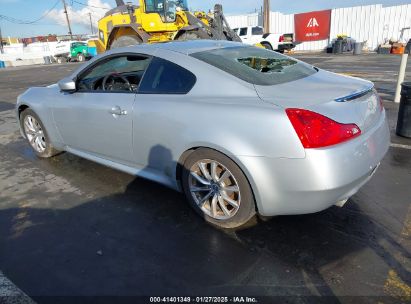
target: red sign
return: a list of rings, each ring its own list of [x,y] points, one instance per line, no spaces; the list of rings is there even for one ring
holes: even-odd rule
[[[298,42],[310,41],[314,41],[328,39],[330,35],[331,10],[325,10],[323,11],[317,11],[305,13],[297,14],[294,15],[295,31],[295,40]]]

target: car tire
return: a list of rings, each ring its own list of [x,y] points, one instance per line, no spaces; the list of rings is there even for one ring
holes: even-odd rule
[[[57,57],[57,59],[56,60],[58,64],[61,64],[67,62],[66,58],[62,57]]]
[[[35,112],[28,108],[20,113],[20,122],[21,128],[23,132],[31,147],[37,156],[41,158],[49,158],[61,152],[54,148],[50,142],[48,134],[43,124],[38,116]]]
[[[199,214],[209,223],[220,228],[238,228],[244,225],[250,221],[256,213],[254,196],[248,180],[242,171],[235,162],[225,155],[214,150],[205,148],[199,148],[190,154],[185,161],[183,165],[182,180],[182,186],[186,197],[197,213]],[[208,176],[201,171],[201,167],[208,172]],[[211,184],[206,186],[206,182]],[[215,169],[213,173],[213,165]]]
[[[179,41],[199,40],[202,39],[200,35],[197,31],[187,31],[183,33],[176,39]]]
[[[273,50],[273,48],[271,44],[267,42],[262,42],[261,44],[265,49],[269,50]]]
[[[111,43],[110,49],[112,49],[129,46],[137,45],[142,43],[141,39],[138,36],[134,35],[126,35],[118,37]]]
[[[77,55],[77,61],[80,62],[84,62],[85,61],[85,57],[84,54],[80,53],[78,54]]]

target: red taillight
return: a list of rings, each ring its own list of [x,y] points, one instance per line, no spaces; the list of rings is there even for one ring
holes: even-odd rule
[[[380,95],[377,93],[378,98],[380,107],[380,108],[381,113],[384,109],[383,101]]]
[[[380,107],[380,111],[383,112],[384,108],[383,102],[382,98],[376,89],[374,87],[373,92],[377,99],[378,103]]]
[[[345,124],[339,123],[325,116],[308,110],[298,109],[286,109],[286,112],[302,144],[304,148],[317,148],[329,146],[344,142],[360,135],[362,130],[355,124]]]
[[[279,42],[284,42],[284,35],[281,35],[279,38]]]

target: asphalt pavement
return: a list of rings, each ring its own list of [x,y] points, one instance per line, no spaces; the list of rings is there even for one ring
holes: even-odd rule
[[[209,226],[191,210],[182,195],[157,184],[116,171],[66,153],[47,160],[38,160],[19,134],[13,108],[17,96],[30,86],[52,84],[78,67],[76,63],[0,70],[0,271],[20,289],[39,303],[88,301],[95,303],[96,299],[125,300],[136,300],[135,296],[255,296],[263,303],[319,303],[319,296],[326,296],[323,301],[335,303],[411,303],[411,140],[393,136],[393,144],[373,179],[366,185],[342,208],[334,207],[317,214],[258,219],[257,225],[237,231],[219,230]],[[295,56],[321,67],[345,74],[373,80],[384,98],[391,128],[394,129],[398,107],[392,103],[400,57],[371,55],[356,56],[306,55]],[[107,296],[117,298],[95,298]]]

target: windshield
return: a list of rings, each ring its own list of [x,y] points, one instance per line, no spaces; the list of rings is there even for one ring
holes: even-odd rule
[[[85,43],[79,42],[75,42],[77,43],[72,43],[71,46],[73,48],[87,46],[87,44]]]
[[[239,46],[234,47],[211,50],[191,54],[191,56],[203,61],[247,82],[257,85],[274,85],[294,81],[314,74],[316,71],[313,67],[273,51],[255,47],[245,47]]]
[[[177,7],[181,8],[183,10],[188,10],[187,0],[147,0],[145,1],[146,5],[146,12],[157,12],[161,14],[165,14],[165,12],[175,12]]]
[[[187,0],[146,0],[146,13],[157,13],[160,15],[163,22],[174,22],[176,19],[176,14],[177,10],[181,10],[186,11],[188,10],[187,4]]]

